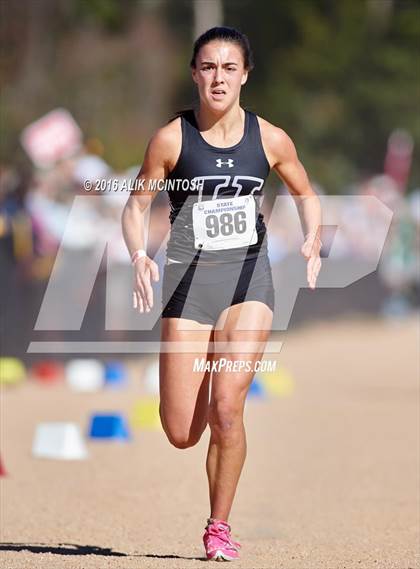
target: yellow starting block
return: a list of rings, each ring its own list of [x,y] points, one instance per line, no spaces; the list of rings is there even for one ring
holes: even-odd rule
[[[26,379],[26,369],[22,361],[17,358],[13,357],[0,357],[0,384],[16,385],[20,383]]]
[[[289,397],[294,391],[294,387],[295,385],[294,380],[290,372],[285,368],[280,368],[273,372],[267,372],[259,373],[259,376],[267,392],[272,395],[280,397]]]
[[[131,417],[131,423],[134,428],[138,427],[147,430],[162,430],[162,427],[159,412],[159,399],[154,397],[149,397],[140,399],[135,403]]]

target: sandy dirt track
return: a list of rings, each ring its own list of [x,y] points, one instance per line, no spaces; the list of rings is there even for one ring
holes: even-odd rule
[[[234,538],[242,542],[241,559],[232,566],[250,569],[404,569],[420,567],[419,521],[419,320],[415,318],[398,323],[358,319],[313,325],[281,335],[284,345],[278,360],[294,374],[293,394],[264,401],[247,400],[245,414],[248,454],[230,519]],[[85,431],[91,411],[118,410],[129,414],[134,400],[142,395],[139,366],[131,361],[131,384],[123,392],[105,391],[98,394],[75,394],[64,385],[45,388],[30,382],[16,389],[2,389],[1,454],[9,475],[1,480],[1,528],[0,567],[7,569],[67,568],[130,569],[194,569],[206,566],[201,539],[209,511],[205,460],[209,435],[208,428],[197,446],[183,451],[171,446],[162,431],[134,430],[134,440],[128,444],[88,443],[90,458],[80,462],[66,462],[32,458],[31,445],[36,424],[41,421],[74,421]]]

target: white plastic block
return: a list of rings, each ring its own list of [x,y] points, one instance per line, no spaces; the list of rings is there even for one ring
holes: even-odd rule
[[[144,384],[146,392],[151,395],[159,395],[159,360],[157,359],[146,366],[144,374]]]
[[[68,362],[66,369],[66,381],[70,388],[76,391],[94,392],[103,388],[105,381],[105,367],[100,361],[93,359],[75,359]]]
[[[88,452],[79,427],[75,423],[55,422],[41,423],[37,425],[32,450],[32,454],[37,457],[67,460],[81,460],[88,457]]]

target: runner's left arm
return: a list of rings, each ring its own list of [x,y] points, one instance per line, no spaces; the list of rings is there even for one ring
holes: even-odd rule
[[[308,261],[307,276],[309,286],[313,289],[321,266],[320,251],[322,245],[320,237],[321,233],[322,217],[321,207],[319,198],[309,182],[306,172],[298,157],[294,143],[285,131],[265,122],[263,130],[265,146],[267,151],[267,156],[272,168],[285,184],[296,203],[305,238],[304,243],[301,248],[301,252]]]

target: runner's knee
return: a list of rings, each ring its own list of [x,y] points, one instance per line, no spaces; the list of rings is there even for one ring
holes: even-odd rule
[[[191,433],[191,428],[182,429],[178,427],[180,426],[174,427],[170,426],[168,421],[166,420],[161,403],[159,407],[159,412],[163,429],[170,443],[177,448],[182,449],[190,448],[199,442],[202,433],[204,429],[202,429],[200,433]]]
[[[222,398],[214,400],[210,405],[209,410],[209,420],[208,420],[211,430],[223,434],[227,434],[234,430],[242,420],[242,415],[241,408],[236,401],[230,398]]]
[[[199,441],[201,437],[196,435],[194,436],[187,434],[189,433],[177,432],[165,431],[168,439],[170,443],[174,446],[179,449],[186,449],[195,446]]]

